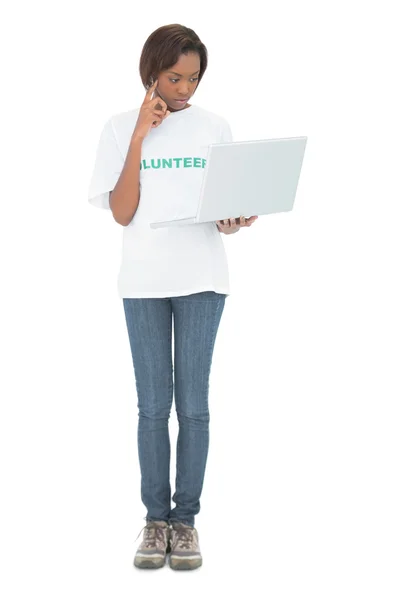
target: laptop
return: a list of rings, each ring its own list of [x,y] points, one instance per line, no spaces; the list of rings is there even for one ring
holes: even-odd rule
[[[150,223],[152,229],[210,222],[242,216],[249,217],[255,215],[259,216],[274,213],[291,211],[293,208],[307,141],[307,136],[300,137],[269,139],[209,144],[196,215],[185,218]]]

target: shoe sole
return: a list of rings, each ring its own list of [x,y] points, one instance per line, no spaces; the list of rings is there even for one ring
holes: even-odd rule
[[[137,560],[135,558],[134,562],[134,566],[138,568],[153,569],[161,568],[161,567],[165,566],[165,559],[160,562],[156,562],[153,560],[149,559]]]
[[[190,570],[195,569],[201,566],[202,566],[202,558],[192,559],[193,560],[183,559],[179,560],[173,559],[170,558],[169,567],[175,570]]]

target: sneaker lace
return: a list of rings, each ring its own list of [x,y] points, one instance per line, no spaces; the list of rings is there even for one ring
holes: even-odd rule
[[[144,529],[144,544],[146,548],[151,548],[156,546],[157,541],[164,542],[164,534],[166,527],[159,525],[155,523],[149,523],[145,525],[139,533],[135,541],[135,543]]]
[[[194,543],[194,529],[181,527],[175,527],[176,537],[176,544],[182,549],[186,549],[190,550]]]

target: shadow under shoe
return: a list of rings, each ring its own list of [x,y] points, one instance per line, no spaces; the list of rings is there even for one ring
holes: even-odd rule
[[[165,565],[167,551],[170,552],[170,528],[167,522],[163,521],[149,521],[142,530],[144,530],[143,539],[136,552],[134,560],[134,566],[141,568],[159,568]]]

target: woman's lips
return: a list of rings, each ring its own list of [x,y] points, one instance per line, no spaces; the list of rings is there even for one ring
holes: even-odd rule
[[[180,103],[187,102],[188,98],[184,98],[186,99],[175,99],[175,101]]]

